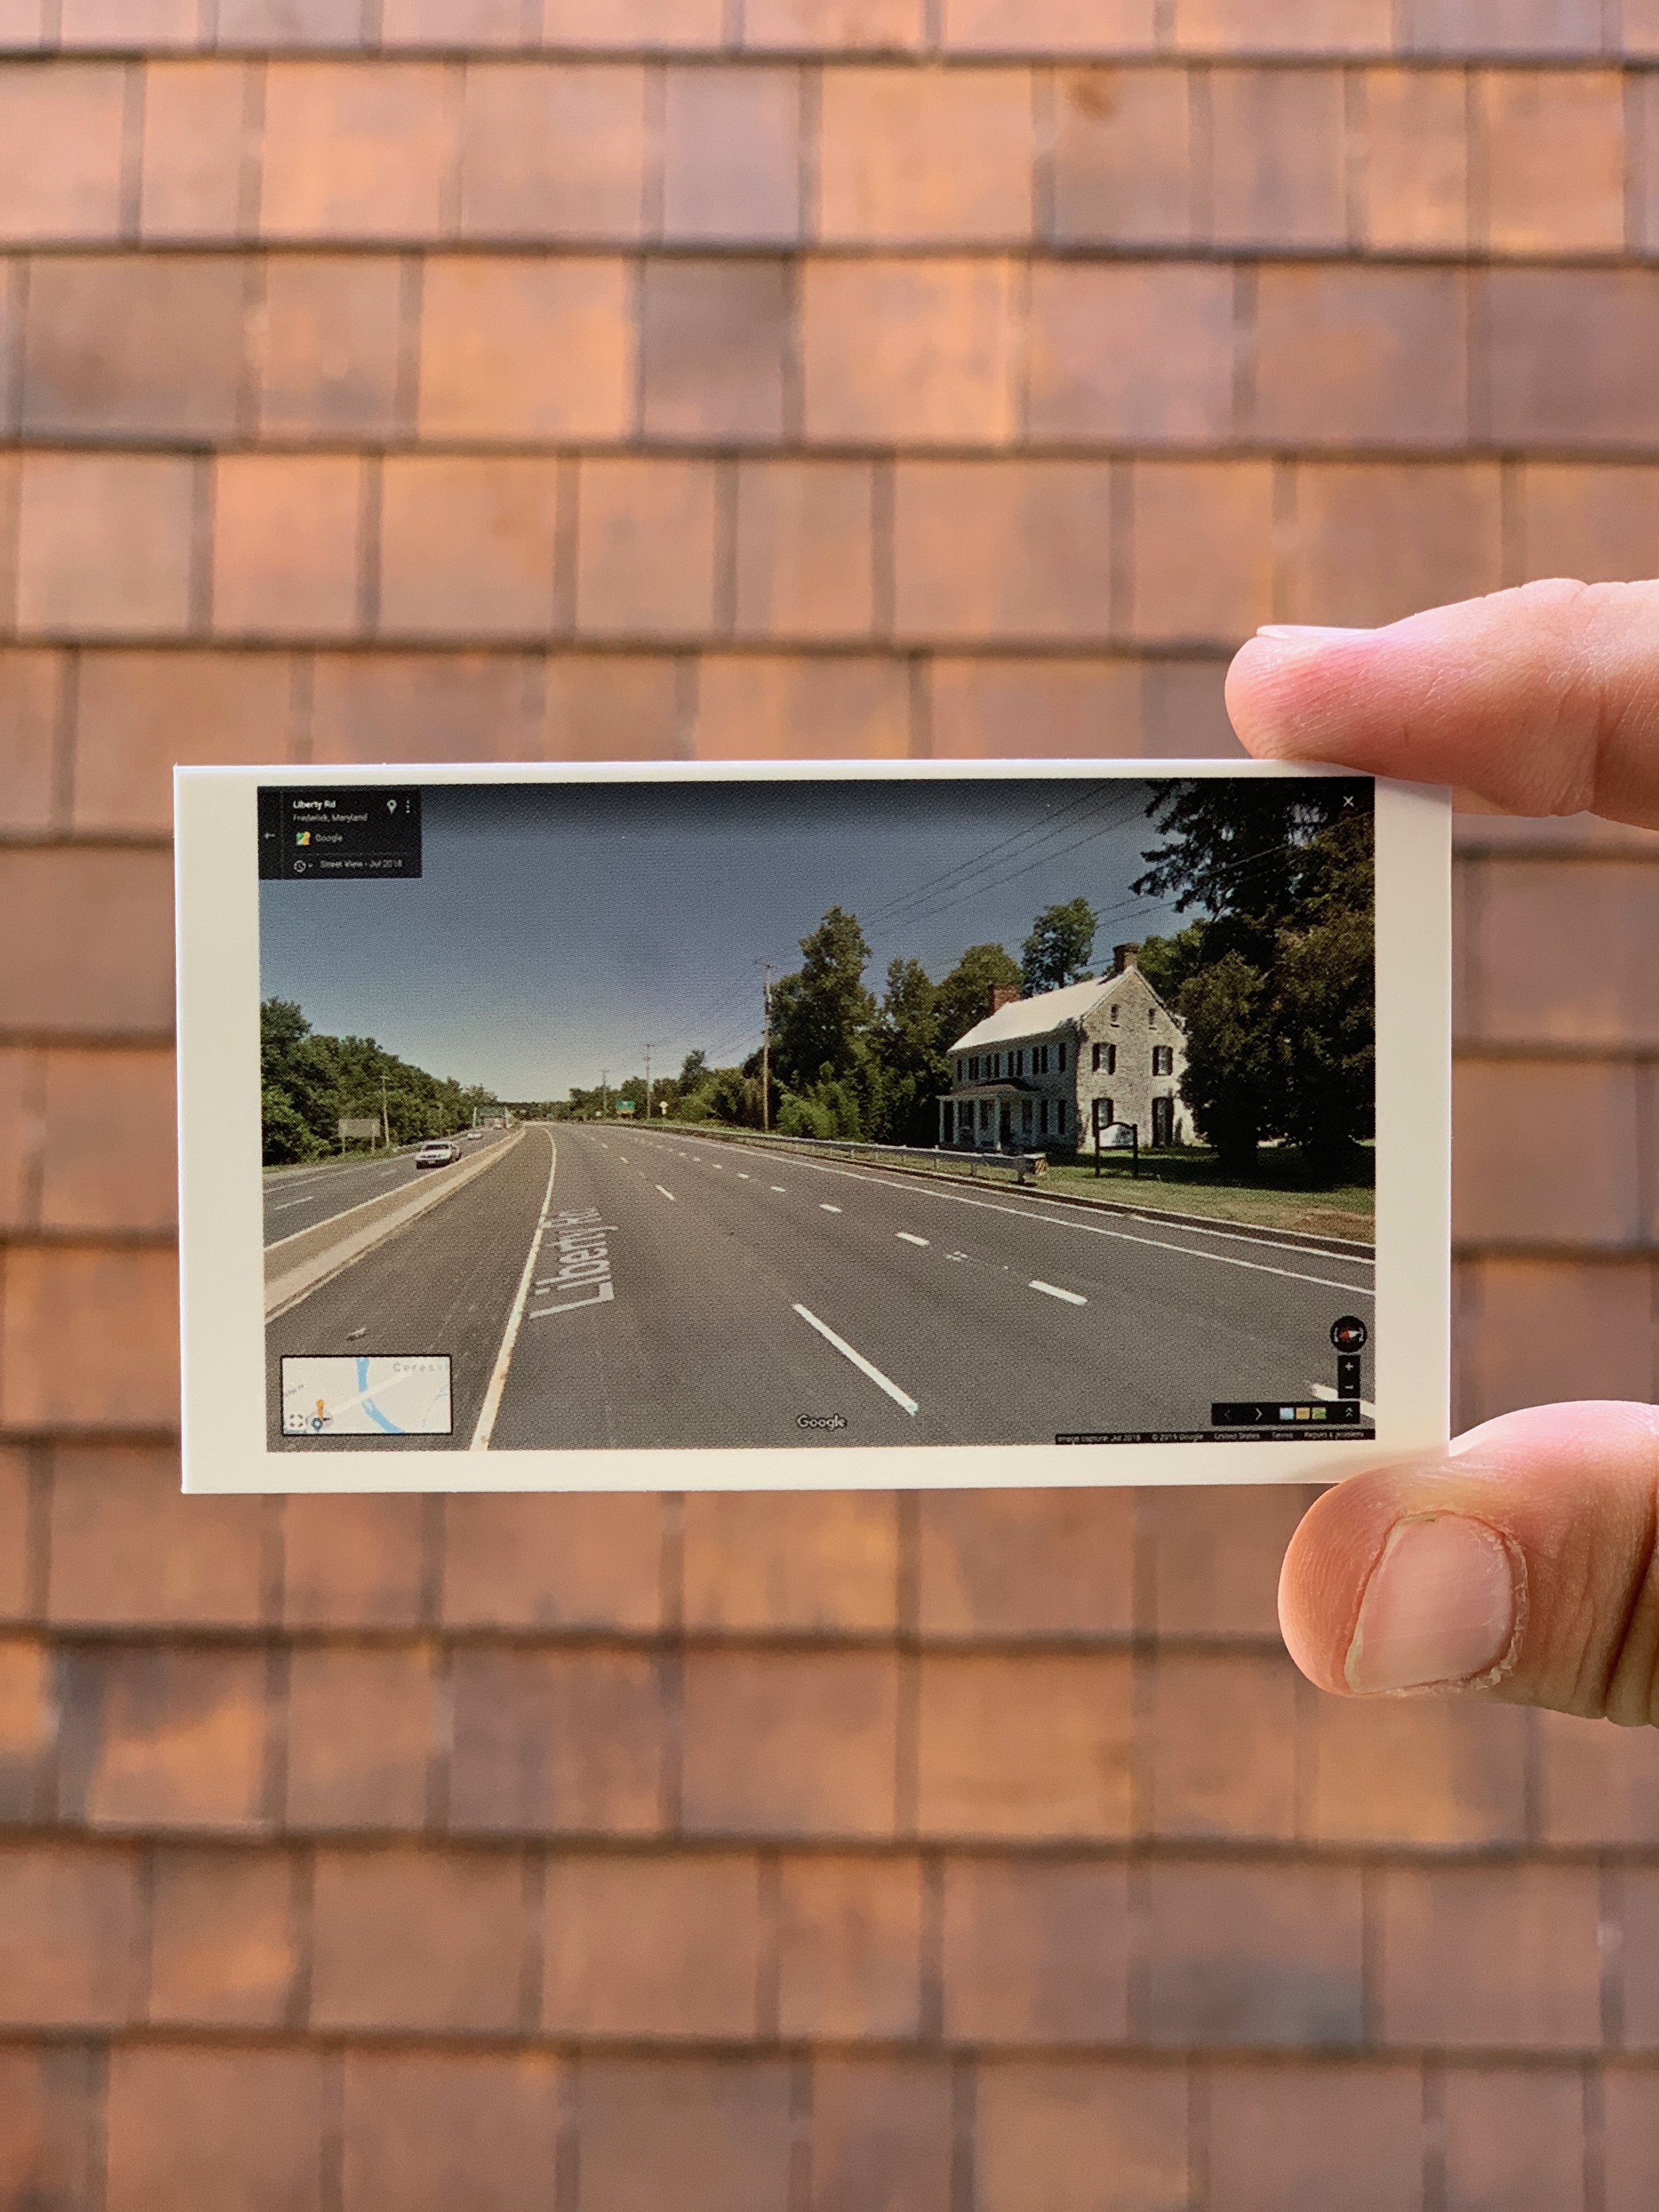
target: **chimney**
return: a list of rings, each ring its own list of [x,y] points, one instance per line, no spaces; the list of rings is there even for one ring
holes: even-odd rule
[[[1139,944],[1127,944],[1114,947],[1113,975],[1121,975],[1139,966]]]
[[[1006,1006],[1018,1001],[1023,994],[1021,986],[1003,984],[992,987],[989,1012],[992,1016]]]

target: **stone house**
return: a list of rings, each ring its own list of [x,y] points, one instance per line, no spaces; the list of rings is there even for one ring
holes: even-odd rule
[[[994,991],[990,1012],[951,1046],[952,1090],[939,1100],[939,1143],[953,1147],[1090,1150],[1096,1125],[1133,1124],[1143,1146],[1184,1144],[1194,1137],[1190,1114],[1179,1096],[1186,1060],[1184,1031],[1139,968],[1137,945],[1117,946],[1109,973],[1025,999],[1009,988]]]

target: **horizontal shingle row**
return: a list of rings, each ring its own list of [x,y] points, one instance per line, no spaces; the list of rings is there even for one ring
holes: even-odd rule
[[[0,2148],[0,2182],[26,2203],[96,2203],[109,2212],[225,2201],[356,2212],[449,2212],[457,2203],[487,2201],[494,2212],[629,2212],[666,2203],[690,2212],[945,2212],[964,2200],[988,2212],[1027,2212],[1035,2200],[1061,2212],[1267,2212],[1301,2201],[1394,2212],[1444,2186],[1450,2204],[1547,2204],[1552,2212],[1646,2212],[1659,2181],[1654,2122],[1659,2077],[1642,2067],[1212,2063],[1020,2058],[627,2057],[214,2046],[179,2040],[97,2049],[73,2044],[37,2054],[0,2049],[0,2089],[19,2121]]]
[[[1123,1649],[951,1650],[948,1630],[916,1654],[868,1643],[726,1644],[702,1634],[645,1643],[468,1637],[191,1643],[187,1622],[168,1623],[169,1641],[76,1640],[71,1619],[52,1646],[23,1633],[0,1639],[0,1822],[124,1834],[434,1833],[471,1839],[497,1836],[898,1843],[1312,1845],[1347,1850],[1632,1847],[1659,1844],[1659,1755],[1647,1738],[1557,1721],[1535,1732],[1510,1710],[1400,1709],[1313,1699],[1280,1656],[1179,1648],[1133,1659]],[[921,1544],[924,1587],[935,1548]]]
[[[87,2033],[149,2027],[648,2043],[804,2042],[1328,2051],[1650,2051],[1659,2047],[1659,1869],[1575,1864],[1376,1868],[1176,1858],[1131,1866],[1081,1858],[861,1858],[678,1849],[672,1854],[349,1846],[239,1851],[41,1841],[0,1844],[0,2029]]]
[[[1638,455],[1659,447],[1659,401],[1641,368],[1659,335],[1659,270],[1071,259],[730,258],[167,253],[32,256],[0,262],[0,341],[10,331],[13,374],[0,383],[0,420],[23,444],[301,449],[653,447],[1036,450],[1081,459],[1102,447],[1459,454],[1472,447]]]
[[[670,66],[473,63],[464,70],[432,63],[203,63],[0,64],[0,240],[148,244],[184,240],[648,242],[725,247],[1012,246],[1600,255],[1659,251],[1659,76],[1653,73],[1147,68],[1131,71]]]
[[[0,21],[0,43],[21,50],[257,48],[490,50],[874,52],[896,56],[1041,54],[1263,53],[1294,58],[1375,54],[1474,54],[1550,58],[1659,53],[1659,19],[1652,0],[1623,0],[1622,9],[1592,0],[1510,0],[1500,13],[1462,0],[1316,0],[1291,12],[1273,0],[9,0]]]
[[[392,643],[469,647],[834,647],[882,655],[813,676],[714,657],[697,692],[637,703],[670,750],[887,753],[912,748],[902,654],[927,648],[1223,653],[1269,621],[1371,624],[1540,574],[1631,573],[1659,535],[1644,477],[1590,468],[1512,468],[1497,461],[906,459],[888,466],[853,460],[474,455],[169,455],[58,451],[0,455],[0,501],[15,514],[14,579],[0,576],[0,630],[24,641]],[[533,752],[644,753],[630,701],[583,740],[576,669],[550,677],[542,733],[531,691],[509,711]],[[941,750],[975,751],[972,707],[952,717],[947,684]],[[1121,702],[1088,722],[1097,750],[1124,751]],[[36,708],[18,750],[55,746]],[[1196,739],[1157,750],[1223,750],[1208,714]],[[20,688],[50,683],[48,664],[15,671]],[[525,684],[522,660],[495,663],[499,684]],[[1036,751],[1072,750],[1034,732]],[[728,715],[749,737],[722,736]]]

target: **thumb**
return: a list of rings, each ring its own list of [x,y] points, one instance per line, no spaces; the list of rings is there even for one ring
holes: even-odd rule
[[[1280,1582],[1280,1620],[1292,1657],[1316,1684],[1342,1695],[1464,1691],[1635,1726],[1659,1723],[1659,1565],[1655,1559],[1656,1501],[1659,1499],[1659,1408],[1605,1402],[1545,1407],[1504,1417],[1464,1436],[1442,1461],[1359,1474],[1322,1496],[1305,1516],[1290,1546]]]

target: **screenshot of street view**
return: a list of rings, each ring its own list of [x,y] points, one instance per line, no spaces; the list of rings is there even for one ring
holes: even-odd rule
[[[1132,1443],[1369,1439],[1375,1435],[1376,817],[1373,784],[1340,775],[1136,775],[266,783],[258,789],[258,947],[267,1450],[297,1455]]]

